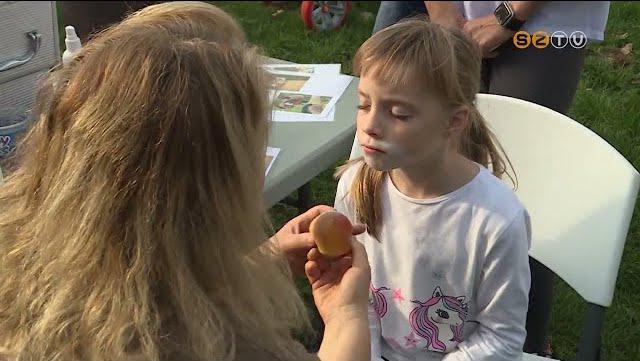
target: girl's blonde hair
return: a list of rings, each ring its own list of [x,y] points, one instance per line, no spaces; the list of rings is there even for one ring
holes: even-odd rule
[[[195,2],[161,4],[147,7],[97,35],[68,68],[56,70],[40,92],[36,123],[25,140],[21,166],[0,189],[0,359],[23,360],[236,360],[254,354],[281,359],[302,359],[306,354],[300,344],[292,345],[291,330],[309,325],[305,308],[291,280],[287,263],[273,248],[259,247],[265,238],[262,198],[265,150],[268,127],[267,85],[258,51],[246,43],[242,30],[230,16],[213,5]]]
[[[447,107],[467,106],[470,111],[469,122],[460,139],[459,152],[467,158],[492,169],[493,174],[500,177],[507,172],[502,149],[474,104],[476,94],[479,92],[481,77],[481,61],[480,52],[475,43],[459,30],[446,28],[422,19],[412,18],[400,22],[376,33],[359,48],[354,59],[354,70],[358,76],[372,76],[393,87],[399,87],[415,84],[420,84],[426,93],[434,95]],[[350,188],[350,198],[360,221],[367,225],[368,232],[376,238],[381,215],[379,192],[385,173],[369,167],[361,157],[340,167],[336,173],[337,178],[354,163],[360,163],[356,177]]]

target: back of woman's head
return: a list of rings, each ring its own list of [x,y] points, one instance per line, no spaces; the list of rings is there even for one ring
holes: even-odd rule
[[[464,107],[468,109],[468,121],[455,142],[458,146],[458,152],[469,159],[491,168],[495,175],[502,176],[505,172],[505,163],[499,151],[499,145],[475,106],[475,98],[480,89],[481,73],[481,59],[479,50],[476,44],[458,29],[450,29],[422,19],[412,18],[395,24],[376,33],[359,48],[354,60],[354,70],[360,77],[372,77],[379,83],[394,89],[402,88],[419,89],[426,95],[432,96],[446,109]],[[351,187],[351,197],[361,221],[367,224],[370,233],[376,235],[381,212],[378,197],[378,190],[385,173],[374,169],[362,162],[357,177]],[[350,164],[338,170],[339,176]]]
[[[290,327],[304,324],[303,306],[288,278],[284,262],[274,263],[268,254],[254,251],[264,238],[261,203],[264,156],[268,126],[267,88],[257,51],[246,43],[241,29],[231,17],[213,5],[195,2],[151,5],[94,37],[69,67],[55,71],[39,95],[36,122],[22,146],[22,165],[0,190],[0,352],[20,360],[50,359],[119,360],[133,358],[158,360],[176,355],[193,359],[232,359],[237,339],[249,340],[259,349],[285,356],[294,352],[288,345]]]

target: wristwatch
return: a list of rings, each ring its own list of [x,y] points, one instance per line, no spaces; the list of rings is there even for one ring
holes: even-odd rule
[[[505,28],[513,31],[517,31],[524,25],[525,21],[517,19],[514,11],[511,5],[506,1],[504,1],[494,10],[494,14],[499,24]]]

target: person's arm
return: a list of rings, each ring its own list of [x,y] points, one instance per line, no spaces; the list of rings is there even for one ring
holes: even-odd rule
[[[456,28],[462,28],[466,20],[457,7],[456,2],[450,1],[424,1],[424,3],[428,13],[430,21],[447,27]]]
[[[318,353],[319,359],[323,361],[370,361],[370,338],[368,330],[368,323],[366,309],[352,312],[346,312],[339,318],[327,323],[325,327],[322,344]]]
[[[467,21],[462,27],[463,31],[476,41],[480,48],[483,58],[491,58],[497,55],[496,50],[504,43],[513,37],[514,31],[500,25],[493,12],[485,16]],[[515,14],[515,18],[524,21],[528,19],[533,14],[546,2],[542,1],[511,1],[509,3],[513,9]]]
[[[305,269],[310,284],[317,309],[325,324],[324,338],[317,356],[323,361],[371,361],[369,324],[367,314],[368,294],[370,279],[370,269],[364,246],[352,238],[352,251],[350,255],[337,259],[330,260],[322,256],[315,247],[309,253]]]
[[[529,218],[526,212],[522,211],[510,224],[489,250],[484,265],[476,299],[478,309],[475,320],[478,324],[477,330],[458,345],[458,349],[444,356],[443,361],[506,361],[519,360],[522,355],[522,348],[526,337],[525,325],[528,306],[528,298],[530,283],[530,275],[528,253],[530,242],[530,225]]]

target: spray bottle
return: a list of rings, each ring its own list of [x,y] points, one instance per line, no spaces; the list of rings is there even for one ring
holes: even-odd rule
[[[63,53],[62,58],[63,66],[67,66],[71,62],[75,56],[81,49],[81,42],[79,38],[76,34],[74,26],[66,26],[65,29],[66,34],[65,41],[66,50]]]

